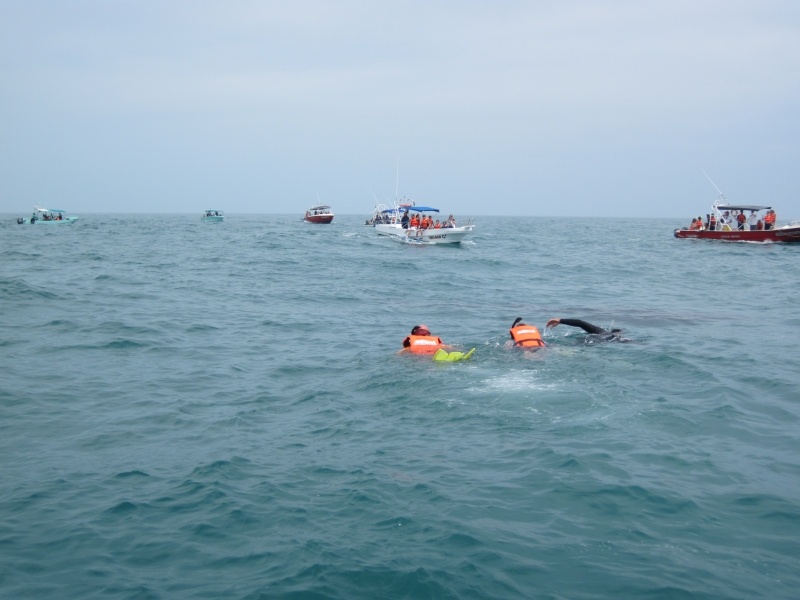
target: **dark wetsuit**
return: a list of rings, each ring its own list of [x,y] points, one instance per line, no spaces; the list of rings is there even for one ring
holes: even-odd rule
[[[561,318],[559,324],[578,327],[584,330],[588,335],[585,341],[588,343],[611,341],[629,341],[620,337],[620,331],[610,331],[600,327],[579,319]]]
[[[407,212],[402,216],[401,221],[401,225],[403,229],[408,229],[410,220]]]

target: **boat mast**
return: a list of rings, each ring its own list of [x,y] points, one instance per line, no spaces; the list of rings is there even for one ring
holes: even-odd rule
[[[719,194],[719,199],[724,200],[726,199],[724,195],[721,191],[713,181],[705,172],[706,171],[700,170],[709,181]]]
[[[399,178],[399,160],[397,160],[396,167],[396,185],[395,200],[395,204],[396,206],[398,200]]]

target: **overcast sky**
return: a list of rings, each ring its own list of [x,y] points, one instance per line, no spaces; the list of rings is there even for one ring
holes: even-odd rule
[[[462,215],[689,217],[706,213],[718,193],[702,173],[706,172],[731,202],[773,204],[780,219],[800,217],[800,4],[799,0],[397,1],[364,0],[220,1],[0,0],[0,212],[27,214],[34,204],[55,205],[73,212],[197,212],[210,206],[231,213],[299,213],[319,198],[340,214],[368,215],[376,202],[400,196]]]

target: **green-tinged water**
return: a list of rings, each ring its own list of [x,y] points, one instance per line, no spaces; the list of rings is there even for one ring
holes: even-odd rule
[[[302,223],[299,216],[227,215],[224,223],[210,224],[188,215],[86,215],[65,227],[31,227],[3,218],[0,276],[0,598],[795,598],[800,587],[800,306],[800,245],[731,244],[673,239],[670,220],[615,220],[476,217],[476,233],[459,247],[408,245],[376,236],[361,216],[337,216],[331,226]],[[549,317],[579,317],[605,327],[622,327],[631,343],[586,344],[582,332],[563,326],[545,333],[548,349],[532,355],[507,347],[508,329],[517,315],[542,328]],[[447,363],[398,354],[402,338],[419,322],[459,350],[477,349],[467,361]]]

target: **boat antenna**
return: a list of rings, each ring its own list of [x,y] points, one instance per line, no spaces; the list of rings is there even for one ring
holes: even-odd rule
[[[396,173],[396,186],[395,199],[395,203],[397,203],[398,196],[399,182],[399,160],[397,160]]]
[[[720,195],[720,199],[725,200],[725,197],[723,193],[705,172],[706,171],[702,170],[701,171],[704,175],[710,182]]]

